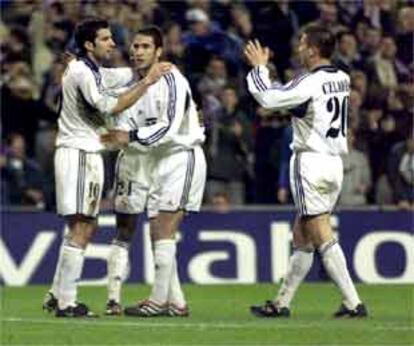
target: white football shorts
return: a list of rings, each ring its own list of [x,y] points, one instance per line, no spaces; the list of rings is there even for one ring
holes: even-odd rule
[[[64,216],[79,214],[90,217],[96,217],[98,213],[101,199],[104,181],[104,167],[102,155],[100,153],[90,152],[74,148],[62,147],[58,147],[55,153],[54,161],[57,210],[58,214]]]
[[[157,168],[156,180],[152,186],[147,208],[149,217],[154,217],[160,212],[174,212],[180,210],[187,212],[196,212],[200,210],[202,202],[206,180],[206,173],[207,169],[205,156],[201,147],[196,147],[186,151],[181,151],[162,158],[159,162]]]
[[[155,169],[158,161],[155,156],[148,153],[142,153],[132,150],[126,150],[119,153],[115,171],[115,211],[119,213],[132,214],[137,214],[142,212],[145,210],[149,196],[150,191],[155,175]]]
[[[292,155],[290,162],[290,185],[295,205],[301,216],[314,215],[332,212],[335,206],[339,196],[343,179],[343,165],[341,157],[311,152],[299,152]]]
[[[161,158],[151,153],[139,154],[135,152],[124,152],[119,154],[116,170],[115,209],[117,213],[138,214],[147,209],[148,217],[155,217],[160,211],[173,212],[178,210],[191,211],[199,211],[202,202],[206,178],[206,163],[204,153],[200,146],[190,150],[177,152]]]

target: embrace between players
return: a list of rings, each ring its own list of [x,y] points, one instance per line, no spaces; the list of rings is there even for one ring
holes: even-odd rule
[[[131,68],[102,68],[115,47],[108,23],[99,19],[90,19],[78,25],[74,33],[79,55],[69,63],[62,79],[62,101],[55,157],[57,213],[65,217],[69,230],[63,239],[52,285],[44,298],[43,309],[55,312],[56,317],[97,317],[87,305],[77,301],[77,284],[81,276],[86,248],[97,229],[97,218],[104,180],[104,170],[101,152],[109,148],[121,148],[116,164],[115,187],[116,235],[112,242],[108,262],[108,298],[104,314],[146,317],[160,316],[189,317],[189,309],[178,278],[175,233],[186,212],[200,210],[206,178],[206,162],[201,146],[205,138],[203,125],[199,119],[188,81],[175,66],[161,61],[163,41],[161,30],[153,26],[140,29],[133,38],[130,48]],[[322,86],[326,83],[349,83],[348,75],[332,66],[329,61],[335,45],[334,37],[326,30],[317,26],[305,28],[300,40],[299,54],[308,72],[283,85],[270,82],[267,66],[270,52],[257,41],[249,41],[243,54],[253,68],[247,77],[248,90],[263,107],[291,109],[295,116],[292,121],[294,135],[290,173],[291,188],[298,211],[293,230],[294,250],[286,276],[275,299],[249,309],[258,317],[290,317],[290,301],[312,265],[314,250],[320,251],[325,268],[342,293],[343,301],[335,316],[366,317],[368,312],[360,300],[348,272],[342,249],[334,238],[329,222],[329,216],[337,200],[342,182],[342,162],[339,155],[346,152],[346,117],[335,114],[346,114],[349,90],[325,95]],[[154,283],[149,297],[125,308],[121,307],[121,287],[128,270],[129,248],[136,225],[136,217],[146,209],[148,214],[155,270]]]

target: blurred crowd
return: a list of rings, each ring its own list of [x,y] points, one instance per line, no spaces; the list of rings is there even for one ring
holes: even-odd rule
[[[242,57],[242,50],[247,39],[256,38],[271,49],[272,62],[269,66],[273,78],[285,82],[302,72],[296,54],[297,41],[301,27],[311,22],[317,22],[332,30],[339,40],[333,62],[351,74],[352,88],[350,97],[348,130],[349,154],[344,159],[344,184],[339,204],[352,207],[373,204],[398,206],[405,209],[414,207],[414,160],[413,115],[414,92],[413,75],[414,0],[390,0],[263,1],[199,0],[173,1],[139,0],[14,0],[2,0],[0,28],[1,90],[1,122],[2,140],[0,150],[2,205],[34,206],[40,209],[54,210],[53,156],[58,114],[61,76],[65,68],[63,53],[74,49],[72,33],[77,23],[88,16],[99,16],[108,20],[118,49],[109,66],[128,66],[128,45],[137,29],[150,23],[160,26],[165,34],[165,59],[174,62],[190,80],[194,96],[205,121],[208,138],[205,147],[209,165],[205,202],[225,211],[232,205],[259,204],[292,204],[288,186],[291,131],[289,111],[280,114],[260,108],[247,93],[245,77],[249,69]],[[111,174],[115,153],[106,153],[106,160],[108,168],[105,207],[111,207]]]

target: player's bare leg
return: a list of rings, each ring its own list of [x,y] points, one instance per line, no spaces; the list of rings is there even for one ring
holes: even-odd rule
[[[297,215],[293,229],[293,241],[294,251],[290,259],[289,267],[278,292],[274,300],[267,300],[264,305],[252,306],[251,311],[253,314],[259,317],[290,317],[290,311],[289,307],[295,293],[299,286],[306,276],[312,266],[314,249],[311,240],[303,230],[302,219]]]
[[[313,245],[316,247],[321,255],[324,266],[327,272],[339,289],[343,298],[343,303],[338,311],[333,315],[336,317],[348,316],[353,317],[367,317],[366,307],[362,304],[355,287],[350,276],[343,251],[337,240],[334,238],[329,218],[329,213],[304,218],[304,227],[307,234],[311,237]]]
[[[62,254],[59,272],[58,297],[58,306],[56,313],[56,317],[93,317],[97,315],[91,313],[86,305],[77,302],[77,284],[80,278],[84,261],[84,252],[91,239],[96,231],[97,224],[96,219],[86,217],[82,215],[76,215],[68,217],[69,232],[67,239],[62,248]]]
[[[128,274],[129,264],[129,251],[130,245],[135,229],[137,216],[134,214],[125,214],[117,213],[116,217],[117,223],[117,233],[112,242],[107,264],[108,276],[108,299],[105,314],[116,316],[122,314],[121,299],[121,293],[122,283]]]

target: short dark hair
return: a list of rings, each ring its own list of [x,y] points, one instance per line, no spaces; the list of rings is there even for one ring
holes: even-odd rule
[[[320,25],[314,24],[310,24],[306,26],[302,32],[302,35],[306,33],[306,40],[309,45],[317,48],[321,57],[324,58],[330,59],[335,49],[336,41],[335,37],[329,30],[325,28]]]
[[[98,18],[89,18],[77,25],[74,36],[75,41],[78,49],[81,54],[85,54],[86,50],[84,46],[85,42],[89,41],[93,43],[97,36],[97,32],[101,29],[106,29],[110,27],[108,21]]]
[[[151,26],[147,26],[140,29],[136,32],[136,35],[140,35],[149,36],[153,38],[153,41],[156,48],[163,48],[163,35],[161,30],[158,26],[152,25]]]

